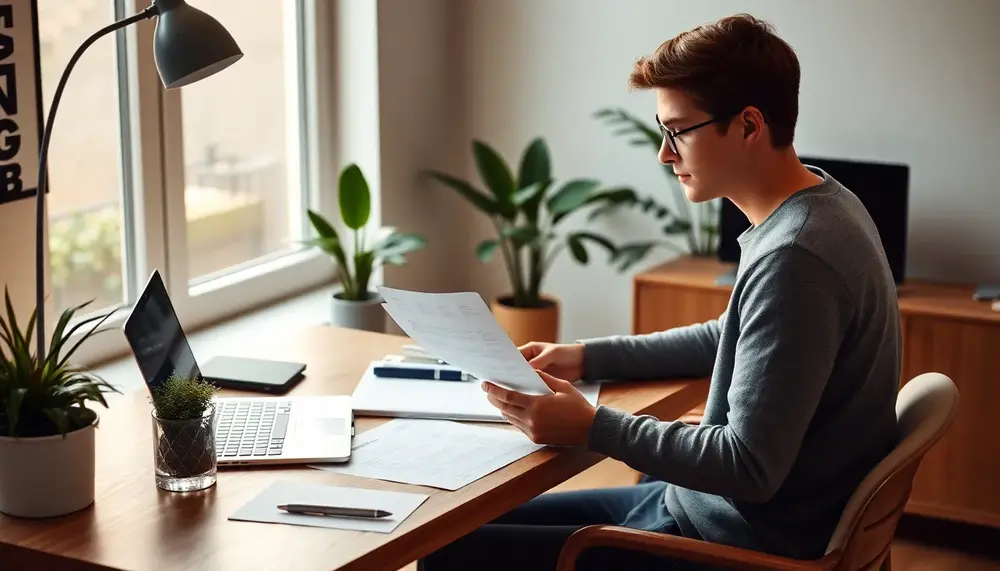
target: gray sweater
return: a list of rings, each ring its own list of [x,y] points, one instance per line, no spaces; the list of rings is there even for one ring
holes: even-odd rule
[[[848,498],[865,475],[896,444],[895,399],[900,374],[901,336],[895,285],[874,224],[858,198],[823,171],[812,168],[825,182],[792,195],[761,223],[738,237],[742,252],[737,278],[727,310],[717,320],[650,334],[585,340],[585,378],[630,380],[712,376],[704,417],[699,427],[626,414],[600,406],[588,442],[589,449],[620,460],[646,474],[669,483],[663,500],[685,535],[801,559],[821,556]]]

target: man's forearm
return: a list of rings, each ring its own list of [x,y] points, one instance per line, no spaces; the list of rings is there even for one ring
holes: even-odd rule
[[[592,380],[632,380],[666,378],[701,377],[709,376],[713,368],[719,340],[719,323],[716,318],[707,322],[644,335],[616,336],[581,340],[584,345],[584,378]]]

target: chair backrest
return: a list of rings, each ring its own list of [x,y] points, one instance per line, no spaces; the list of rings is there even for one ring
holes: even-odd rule
[[[909,498],[915,473],[924,455],[945,433],[953,421],[958,406],[958,391],[951,379],[939,373],[925,373],[914,378],[904,385],[897,395],[896,412],[900,435],[899,443],[869,474],[861,483],[849,501],[827,547],[827,553],[839,550],[843,554],[836,571],[874,571],[879,569],[888,554],[898,521]]]

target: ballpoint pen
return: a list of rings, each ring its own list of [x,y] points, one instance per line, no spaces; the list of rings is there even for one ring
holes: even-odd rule
[[[460,370],[434,367],[399,367],[382,365],[373,367],[373,374],[378,377],[389,378],[414,379],[440,380],[455,381],[468,381],[474,377]]]
[[[363,508],[302,504],[287,504],[277,506],[278,509],[289,513],[305,515],[316,515],[342,517],[351,517],[369,519],[378,519],[388,517],[393,515],[389,512],[381,509]]]

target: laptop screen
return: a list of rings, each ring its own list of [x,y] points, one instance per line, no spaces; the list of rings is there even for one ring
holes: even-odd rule
[[[124,332],[147,386],[151,388],[161,385],[174,373],[189,378],[201,378],[201,373],[158,271],[154,271],[124,325]]]

